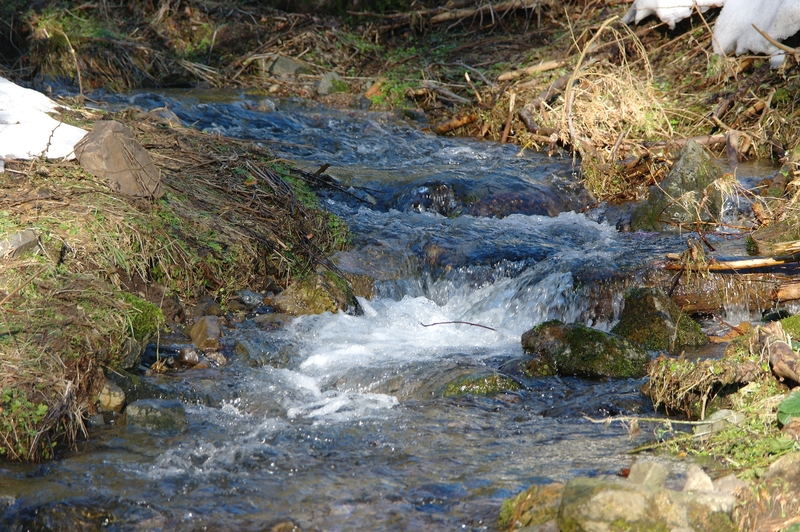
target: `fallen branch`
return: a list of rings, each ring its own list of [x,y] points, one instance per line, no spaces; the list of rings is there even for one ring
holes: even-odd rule
[[[669,270],[710,271],[733,271],[747,269],[766,268],[786,265],[800,262],[800,252],[795,254],[782,256],[747,259],[737,259],[724,261],[712,260],[705,263],[691,264],[687,265],[683,264],[667,263],[664,267]],[[671,253],[666,255],[669,260],[679,261],[681,258],[680,254]]]
[[[544,61],[521,70],[509,71],[503,73],[498,76],[498,81],[503,81],[516,79],[525,76],[532,75],[538,73],[545,72],[559,68],[565,64],[565,61],[559,60],[551,60],[549,61]]]
[[[419,323],[424,327],[429,327],[438,325],[455,324],[463,324],[482,328],[497,332],[496,329],[484,325],[463,321],[448,321],[446,322],[438,322],[429,324],[425,324],[421,322]]]
[[[465,115],[457,115],[446,121],[435,124],[431,127],[431,131],[439,135],[446,133],[450,131],[469,124],[475,121],[478,117],[478,113],[469,113]]]

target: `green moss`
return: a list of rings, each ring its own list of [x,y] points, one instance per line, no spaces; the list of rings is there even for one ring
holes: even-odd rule
[[[121,297],[130,307],[130,312],[127,313],[127,317],[130,324],[132,336],[139,342],[144,342],[151,338],[165,322],[163,314],[160,308],[153,304],[132,294],[123,291],[119,293]]]
[[[791,338],[796,339],[800,339],[800,314],[796,314],[786,318],[779,320],[785,332],[790,335]]]
[[[521,387],[515,380],[510,377],[497,373],[493,373],[488,375],[484,374],[478,375],[468,375],[455,380],[447,385],[442,395],[445,397],[452,397],[464,395],[469,395],[488,396],[511,391],[518,391]]]
[[[555,483],[538,486],[532,486],[516,496],[505,500],[502,505],[496,526],[500,530],[507,530],[514,529],[518,526],[525,527],[541,525],[557,517],[562,494],[564,489],[564,484]]]

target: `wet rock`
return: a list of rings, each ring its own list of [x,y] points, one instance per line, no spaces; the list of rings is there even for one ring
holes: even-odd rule
[[[125,393],[128,404],[139,400],[156,399],[176,399],[188,404],[195,404],[213,407],[219,407],[223,402],[236,398],[239,392],[235,387],[220,386],[218,376],[204,372],[198,372],[196,378],[184,372],[178,378],[163,374],[149,376],[136,374],[124,371],[115,371],[108,374],[107,379],[118,385]]]
[[[164,194],[160,181],[160,175],[149,154],[134,138],[130,129],[118,121],[97,121],[91,132],[75,146],[75,153],[81,166],[87,171],[107,181],[112,192],[138,197],[159,198]]]
[[[32,229],[25,229],[4,238],[0,240],[0,258],[17,258],[27,252],[37,248],[39,243],[38,238],[38,234]]]
[[[650,187],[647,202],[637,208],[633,213],[631,219],[632,230],[655,230],[662,231],[677,230],[680,224],[694,224],[697,220],[698,206],[703,199],[704,193],[708,196],[699,215],[701,221],[708,222],[720,219],[720,211],[723,204],[722,196],[718,190],[705,190],[712,182],[722,176],[722,171],[704,148],[691,140],[682,149],[676,162],[666,179],[659,185]]]
[[[515,497],[507,500],[503,503],[497,525],[499,530],[519,529],[523,527],[539,527],[556,525],[556,519],[561,502],[562,495],[564,490],[564,484],[555,483],[539,486],[532,486]],[[548,529],[539,528],[540,532]]]
[[[292,346],[288,342],[277,340],[266,343],[256,335],[254,338],[244,338],[238,339],[234,345],[234,353],[244,362],[253,367],[260,367],[269,366],[279,368],[287,367],[290,360]]]
[[[146,399],[133,402],[124,411],[122,423],[128,426],[142,429],[165,430],[170,431],[181,430],[187,426],[186,414],[183,404],[176,400]]]
[[[189,348],[182,348],[179,352],[175,359],[178,364],[183,367],[193,367],[200,363],[200,356],[196,350]]]
[[[337,72],[327,72],[321,79],[316,89],[317,93],[322,96],[332,94],[338,92],[348,92],[348,86],[342,77]]]
[[[320,314],[324,312],[335,312],[342,310],[349,314],[359,315],[363,312],[347,280],[342,276],[332,271],[325,271],[314,276],[294,283],[265,303],[275,307],[284,313],[291,315]]]
[[[646,375],[645,365],[651,360],[645,351],[619,336],[594,329],[578,324],[565,324],[557,320],[553,320],[541,324],[522,335],[522,346],[527,353],[537,356],[548,362],[560,376],[578,376],[592,378],[608,377],[613,378],[636,378]]]
[[[264,300],[263,296],[249,290],[241,290],[237,292],[236,291],[236,295],[241,302],[249,309],[254,309],[262,305]]]
[[[121,387],[113,382],[106,380],[98,396],[98,406],[101,411],[120,413],[124,406],[126,399],[125,394]]]
[[[484,371],[463,376],[449,382],[442,393],[442,397],[451,397],[470,394],[469,395],[489,396],[507,392],[517,391],[521,389],[521,385],[509,376],[494,372],[488,372]]]
[[[194,345],[200,349],[211,349],[216,350],[220,348],[219,340],[222,334],[221,325],[221,319],[217,316],[203,316],[190,329],[189,334]]]
[[[610,331],[621,336],[648,349],[659,350],[676,350],[684,346],[699,346],[707,344],[708,340],[697,323],[679,309],[664,292],[658,289],[642,288],[632,288],[625,293],[623,310],[619,321]]]

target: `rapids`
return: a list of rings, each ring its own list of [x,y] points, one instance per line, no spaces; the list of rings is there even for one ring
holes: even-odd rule
[[[325,205],[345,219],[355,233],[353,250],[336,256],[339,267],[376,278],[376,298],[360,301],[364,315],[328,314],[300,317],[281,330],[266,332],[247,320],[226,333],[223,346],[234,362],[225,369],[154,378],[185,401],[189,428],[179,433],[142,432],[112,425],[97,429],[77,452],[65,452],[58,460],[36,465],[0,464],[0,528],[11,530],[268,530],[282,520],[291,520],[305,530],[493,530],[501,502],[531,484],[563,481],[578,475],[612,474],[632,463],[627,451],[651,436],[646,429],[630,436],[622,426],[592,424],[582,416],[653,413],[638,389],[642,381],[593,382],[569,378],[530,379],[512,372],[514,361],[523,356],[519,335],[542,321],[555,318],[607,329],[617,320],[624,288],[637,280],[641,266],[681,248],[681,237],[616,231],[612,211],[575,214],[592,201],[577,181],[571,161],[480,141],[435,137],[399,116],[358,111],[334,111],[311,105],[218,94],[141,94],[107,100],[150,109],[167,106],[187,124],[224,135],[255,139],[274,147],[282,156],[312,169],[330,163],[327,172],[358,197],[326,194]],[[512,374],[521,389],[488,396],[443,396],[448,383],[462,376],[498,372]],[[247,359],[232,354],[236,345],[247,348]]]

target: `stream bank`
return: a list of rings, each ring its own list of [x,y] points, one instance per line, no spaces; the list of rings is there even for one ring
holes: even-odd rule
[[[261,291],[280,288],[289,277],[285,270],[287,264],[301,265],[303,273],[313,272],[310,288],[335,285],[335,281],[326,280],[316,276],[316,262],[324,262],[324,254],[310,258],[286,253],[285,248],[275,241],[264,242],[258,239],[246,241],[248,246],[238,250],[240,234],[274,234],[294,252],[307,247],[309,239],[315,241],[320,233],[325,233],[326,223],[317,219],[314,214],[304,215],[305,220],[315,220],[311,226],[301,225],[295,234],[296,240],[286,240],[282,237],[284,230],[291,235],[293,230],[282,227],[276,230],[273,219],[265,215],[256,227],[246,225],[236,214],[252,211],[252,197],[265,201],[274,191],[272,185],[282,188],[278,181],[261,179],[248,165],[237,166],[238,157],[244,156],[262,172],[268,175],[267,169],[279,171],[282,179],[291,177],[292,172],[285,168],[278,170],[266,163],[274,159],[273,155],[255,148],[248,144],[244,147],[234,141],[188,132],[172,136],[158,129],[168,127],[163,123],[164,117],[133,117],[124,115],[119,117],[135,125],[135,131],[144,144],[155,153],[160,153],[163,157],[161,164],[172,183],[173,196],[168,205],[157,203],[155,209],[139,202],[134,202],[138,212],[149,213],[149,209],[154,209],[159,213],[156,220],[147,219],[135,225],[148,228],[147,233],[167,236],[150,243],[152,251],[140,253],[139,246],[147,241],[135,233],[128,234],[126,238],[131,241],[136,257],[130,260],[134,271],[146,272],[150,279],[161,279],[161,283],[170,288],[170,294],[186,294],[180,298],[186,303],[199,295],[192,290],[201,285],[205,291],[211,291],[223,305],[234,306],[244,295],[236,292],[243,287],[255,288]],[[96,290],[105,296],[116,293],[115,283],[127,284],[128,291],[140,299],[148,299],[159,305],[168,300],[157,289],[145,288],[134,283],[127,283],[123,275],[117,279],[115,269],[119,262],[127,262],[116,255],[109,259],[90,246],[92,239],[102,239],[103,231],[99,231],[94,227],[87,231],[72,227],[59,220],[55,238],[56,244],[52,249],[46,248],[51,257],[60,257],[54,262],[56,268],[68,268],[74,264],[81,272],[88,270],[105,272],[111,281],[106,281]],[[48,216],[37,218],[48,206],[65,210],[65,198],[73,198],[75,193],[62,193],[60,188],[55,195],[49,195],[57,180],[44,179],[62,171],[77,178],[79,182],[89,183],[102,190],[102,185],[93,182],[72,165],[55,165],[53,171],[48,163],[36,163],[30,166],[9,165],[10,170],[21,172],[26,178],[24,185],[34,184],[34,189],[25,188],[20,196],[13,199],[9,205],[15,212],[20,205],[33,204],[35,208],[19,218],[19,228],[26,227],[34,220],[34,225]],[[71,334],[71,326],[86,326],[73,320],[75,315],[80,316],[84,309],[99,306],[96,301],[67,301],[70,306],[64,312],[66,316],[57,316],[57,321],[41,328],[48,330],[63,329],[69,337],[67,344],[46,343],[48,348],[55,348],[61,345],[80,346],[81,351],[88,348],[98,352],[97,345],[118,345],[123,336],[102,335],[98,338],[83,333]],[[113,327],[121,317],[126,322],[134,323],[136,315],[146,315],[150,308],[132,298],[104,306],[97,312],[89,311],[87,315],[96,321],[101,316],[109,321],[108,327]],[[259,81],[261,88],[268,90],[276,85],[297,90],[299,94],[314,95],[313,85],[322,74],[306,79],[301,73],[283,78],[267,87],[264,81]],[[424,210],[437,205],[442,206],[440,213],[449,216],[455,213],[449,200],[448,190],[445,186],[443,194],[408,198],[408,206],[420,205]],[[425,257],[446,272],[459,263],[447,254],[453,250],[444,246],[427,246]],[[33,270],[29,274],[20,272],[18,277],[9,277],[13,282],[6,291],[10,297],[7,302],[18,301],[14,298],[24,292],[24,287],[37,287],[36,281],[26,282],[37,270]],[[91,233],[91,237],[82,237],[77,245],[69,245],[69,249],[85,250],[90,259],[72,260],[71,251],[57,244],[64,241],[71,242],[71,233]],[[56,293],[60,297],[78,292],[87,293],[84,284],[64,284],[68,288],[64,291],[52,286],[42,285],[42,290],[47,298]],[[96,366],[89,360],[77,358],[76,366],[69,366],[70,371],[89,377],[98,375]],[[32,420],[42,421],[47,413],[39,409],[40,401],[28,401],[30,406],[20,399],[19,403]],[[81,189],[76,195],[93,199],[89,206],[102,205],[100,211],[113,211],[124,207],[109,207],[100,203],[107,195],[91,195],[98,191],[92,187],[92,194]],[[499,126],[508,115],[503,104],[498,103],[501,117],[495,118],[485,136],[496,136],[503,130]],[[358,97],[365,86],[365,82],[359,89],[330,99],[338,99],[350,106],[357,106],[362,100]],[[342,242],[347,239],[340,226],[337,233],[334,227],[328,227],[335,236],[331,239],[340,243],[321,246],[326,252],[343,247]],[[126,229],[130,220],[141,214],[126,210],[116,218],[118,227]],[[196,169],[200,168],[213,169],[212,176],[226,176],[224,182],[216,181],[206,174],[187,174],[186,168]],[[116,248],[116,236],[106,239],[104,250],[114,256],[125,247]],[[419,93],[420,99],[425,103],[441,101],[436,94],[442,95],[441,91]],[[219,205],[228,205],[231,182],[236,184],[232,190],[240,195],[239,200],[227,210]],[[422,501],[435,501],[445,488],[428,490],[434,495],[421,497]],[[175,255],[181,259],[175,269],[164,273],[165,266]],[[43,240],[48,243],[56,223],[47,219],[47,233]],[[440,117],[443,121],[452,109],[448,105],[440,106],[431,106],[444,114]],[[512,213],[491,211],[499,202],[485,206],[485,211],[502,217]],[[6,337],[10,341],[23,338],[11,327]],[[301,191],[296,193],[298,203],[288,202],[294,206],[310,198]],[[318,167],[294,176],[310,179]],[[180,319],[180,311],[167,312],[166,320]],[[584,278],[578,278],[578,283],[591,278],[590,268],[584,268]],[[390,283],[384,283],[379,289],[389,291],[394,289]],[[70,404],[69,393],[64,392],[65,399],[56,404]],[[567,217],[559,221],[567,227],[572,220]],[[658,158],[660,171],[666,170],[666,164]],[[332,220],[322,213],[321,218],[331,225]],[[514,121],[512,131],[519,131],[520,125]],[[151,322],[159,323],[161,319],[156,313]],[[483,129],[489,122],[474,122]],[[34,303],[33,309],[43,308],[43,303]],[[704,300],[695,298],[693,303],[702,305]],[[98,212],[87,207],[83,214]],[[322,308],[331,310],[330,299]],[[198,257],[194,257],[194,251],[186,252],[185,247],[197,251]],[[63,413],[66,409],[53,408],[53,412]],[[61,388],[69,391],[71,387],[62,383]],[[715,295],[722,291],[716,288],[710,291]],[[79,391],[89,397],[88,388]],[[474,277],[479,278],[486,272],[477,272]],[[124,319],[126,311],[135,313]],[[40,384],[42,377],[37,375],[35,381]],[[167,257],[158,257],[158,253],[167,253]],[[717,305],[704,310],[718,310]],[[9,404],[19,398],[9,397]],[[428,113],[435,121],[438,115]],[[237,281],[226,285],[229,278]],[[246,275],[252,275],[252,279],[241,278]],[[387,223],[395,221],[386,216]],[[96,327],[100,333],[104,333],[104,329]],[[228,255],[235,258],[226,262]],[[32,321],[25,326],[36,326]],[[499,101],[507,102],[504,95]],[[513,217],[508,226],[513,227]],[[52,369],[48,368],[46,373],[53,373]],[[107,223],[104,217],[100,225]],[[560,143],[553,146],[557,151]],[[278,254],[271,257],[271,251]],[[146,336],[140,336],[143,343]],[[78,122],[82,117],[74,117]],[[200,460],[199,455],[191,455]],[[599,316],[605,313],[596,311]],[[388,92],[395,95],[400,92]],[[282,200],[275,203],[286,203]],[[250,192],[257,189],[257,193]]]

